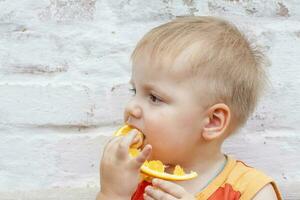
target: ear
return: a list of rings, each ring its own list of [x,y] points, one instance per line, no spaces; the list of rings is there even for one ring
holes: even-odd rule
[[[205,140],[209,141],[218,138],[223,135],[224,135],[231,119],[231,113],[229,108],[226,104],[220,103],[214,105],[208,109],[206,117],[202,135]]]

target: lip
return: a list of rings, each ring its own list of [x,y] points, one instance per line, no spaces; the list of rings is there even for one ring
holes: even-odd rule
[[[134,129],[136,129],[144,135],[143,131],[142,131],[137,127],[131,124],[127,123],[124,123],[127,125],[133,128]]]

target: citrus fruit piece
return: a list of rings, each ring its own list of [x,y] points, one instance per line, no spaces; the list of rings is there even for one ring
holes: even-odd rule
[[[190,173],[186,174],[183,169],[183,168],[178,165],[176,165],[172,174],[165,172],[165,166],[161,161],[157,160],[153,160],[151,161],[145,161],[141,167],[140,170],[143,176],[144,180],[150,180],[154,177],[172,181],[189,180],[194,178],[197,177],[197,173],[192,171]],[[132,144],[129,149],[129,152],[130,156],[134,157],[138,156],[140,152],[140,148],[142,147],[143,143],[144,137],[143,133],[140,132],[135,136],[139,139],[137,143]],[[128,134],[135,127],[133,127],[129,125],[124,125],[116,131],[114,135],[117,136],[124,136]]]
[[[182,168],[178,165],[176,165],[173,173],[175,175],[179,175],[180,176],[185,175],[185,173],[183,169],[184,168]]]
[[[124,136],[128,134],[132,129],[135,129],[129,125],[125,125],[123,126],[116,131],[114,135],[117,136]],[[138,137],[138,142],[131,145],[130,148],[138,148],[142,146],[144,138],[144,136],[139,130],[136,136],[137,139]]]
[[[149,176],[167,180],[171,181],[175,181],[188,180],[192,179],[196,177],[197,177],[197,173],[192,171],[186,175],[182,168],[178,165],[177,164],[175,168],[173,174],[168,173],[164,172],[165,167],[161,161],[157,160],[155,161],[145,161],[145,162],[141,167],[141,172]]]
[[[137,157],[139,155],[140,151],[139,149],[135,148],[129,148],[129,153],[131,157]]]

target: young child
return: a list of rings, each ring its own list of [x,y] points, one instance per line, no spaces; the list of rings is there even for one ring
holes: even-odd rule
[[[137,45],[132,55],[133,66],[131,80],[133,95],[125,110],[125,122],[135,128],[128,136],[114,138],[105,146],[100,168],[101,190],[98,195],[98,200],[126,200],[130,199],[139,200],[173,200],[177,199],[186,200],[196,199],[201,200],[247,200],[251,199],[260,200],[276,200],[281,198],[278,188],[272,179],[263,173],[221,152],[221,147],[225,139],[236,132],[246,121],[255,108],[258,99],[262,92],[266,79],[263,63],[263,54],[251,46],[245,37],[235,26],[224,20],[216,17],[181,17],[153,29],[145,35]],[[192,180],[171,182],[159,179],[153,179],[152,183],[139,182],[139,168],[146,159],[153,160],[160,160],[169,166],[168,171],[172,170],[176,164],[180,165],[188,172],[192,170],[198,173],[198,177]],[[137,158],[131,158],[128,154],[128,147],[136,141],[135,137],[137,130],[142,132],[145,136],[143,150]]]

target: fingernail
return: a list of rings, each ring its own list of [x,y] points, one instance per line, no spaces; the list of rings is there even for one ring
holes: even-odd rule
[[[149,192],[150,191],[152,187],[151,186],[147,186],[145,189],[146,192]]]
[[[152,181],[153,184],[157,184],[158,182],[158,181],[155,177]]]

